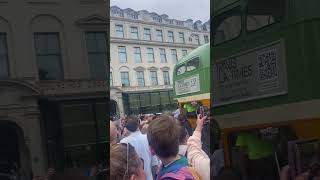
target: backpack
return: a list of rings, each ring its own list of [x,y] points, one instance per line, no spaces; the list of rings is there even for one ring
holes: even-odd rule
[[[161,180],[165,178],[169,178],[177,180],[202,180],[201,176],[199,175],[193,167],[182,167],[175,173],[169,173],[165,174],[158,179]]]

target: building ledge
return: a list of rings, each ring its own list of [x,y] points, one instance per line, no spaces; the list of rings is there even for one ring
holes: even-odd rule
[[[108,92],[109,86],[107,85],[107,81],[103,80],[64,80],[60,81],[42,81],[38,82],[38,86],[40,89],[42,97],[43,96],[62,95],[83,94],[89,94],[106,93]]]
[[[142,45],[159,46],[175,47],[180,48],[196,48],[202,45],[192,44],[174,43],[165,42],[153,41],[141,40],[133,39],[129,39],[119,38],[111,37],[111,43],[119,43],[132,44],[136,45],[137,44]]]
[[[25,0],[28,2],[26,3],[33,4],[39,4],[37,5],[46,4],[53,4],[57,5],[62,1],[60,0]]]
[[[142,91],[144,92],[160,90],[172,90],[173,88],[173,86],[171,85],[161,85],[157,86],[136,86],[126,87],[114,86],[111,88],[115,88],[115,87],[122,90],[122,92],[128,92],[126,93],[137,92],[142,92]]]
[[[173,24],[161,23],[149,21],[147,20],[133,19],[122,17],[118,17],[110,15],[110,20],[124,21],[129,22],[141,24],[144,24],[156,26],[161,26],[168,27],[176,29],[181,29],[188,30],[193,32],[202,33],[210,33],[210,31],[206,31],[194,29],[189,27],[178,25]]]

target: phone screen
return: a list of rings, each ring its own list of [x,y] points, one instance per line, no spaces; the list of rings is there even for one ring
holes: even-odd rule
[[[200,106],[200,118],[204,117],[204,110],[202,106]]]

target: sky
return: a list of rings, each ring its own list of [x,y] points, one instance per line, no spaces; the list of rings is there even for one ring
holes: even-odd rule
[[[191,19],[195,21],[199,19],[203,23],[209,20],[210,16],[210,0],[110,0],[110,5],[113,6],[115,5],[121,8],[121,9],[130,8],[136,11],[142,10],[146,10],[150,12],[155,12],[160,15],[164,14],[168,15],[170,19],[184,20]]]

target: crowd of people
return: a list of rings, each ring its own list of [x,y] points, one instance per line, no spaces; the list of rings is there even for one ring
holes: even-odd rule
[[[110,179],[118,180],[122,179],[139,180],[207,180],[211,179],[228,180],[261,180],[261,175],[261,171],[254,172],[250,173],[248,177],[244,177],[241,170],[230,167],[225,167],[223,146],[221,138],[214,152],[210,151],[210,123],[212,123],[210,115],[202,117],[198,115],[195,130],[191,126],[186,115],[177,111],[172,114],[167,113],[159,115],[146,115],[130,116],[124,117],[110,121],[110,150]],[[299,174],[292,176],[291,172],[294,167],[285,166],[277,171],[279,172],[269,174],[279,174],[275,176],[267,175],[269,171],[266,169],[262,174],[265,174],[264,179],[277,180],[320,180],[320,151],[315,154],[312,162],[307,169]],[[244,136],[252,140],[252,135],[239,134],[236,144],[237,146],[245,149]],[[249,161],[252,162],[257,162],[255,166],[259,169],[259,165],[261,161]],[[250,176],[258,173],[260,176]],[[264,162],[269,163],[265,159]]]
[[[185,115],[181,115],[165,113],[160,115],[140,115],[136,116],[132,115],[118,119],[111,119],[110,124],[110,179],[118,180],[122,179],[143,180],[184,180],[210,180],[210,161],[209,154],[204,151],[210,147],[203,147],[203,142],[201,137],[205,126],[209,126],[206,122],[210,118],[206,116],[202,117],[198,116],[196,128],[193,130]]]

